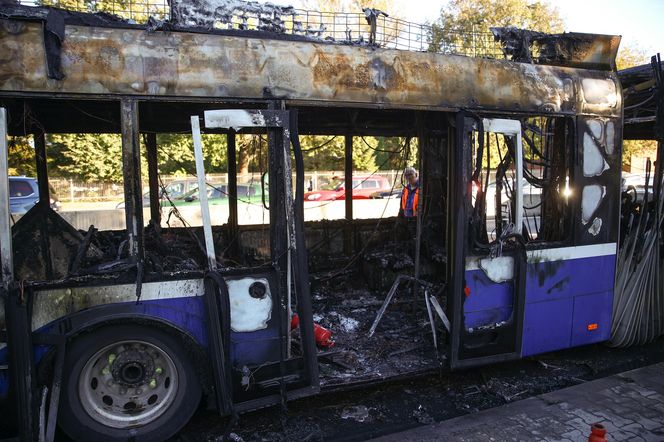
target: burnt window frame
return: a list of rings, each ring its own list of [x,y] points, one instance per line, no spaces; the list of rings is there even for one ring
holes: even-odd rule
[[[556,119],[566,123],[565,145],[566,151],[566,157],[565,162],[567,171],[569,175],[569,187],[571,191],[568,202],[565,216],[564,229],[565,233],[564,238],[552,240],[542,240],[538,239],[525,241],[525,247],[529,250],[535,250],[549,248],[557,248],[574,245],[577,237],[575,226],[580,220],[579,208],[580,210],[578,190],[576,186],[576,177],[581,159],[578,144],[578,115],[555,114],[483,114],[473,116],[478,122],[484,118],[493,119],[506,119],[520,121],[536,118],[543,118],[549,121]],[[475,253],[484,251],[497,241],[488,239],[490,232],[486,232],[486,217],[483,218],[484,226],[484,232],[473,225],[473,216],[474,208],[472,191],[467,194],[468,220],[469,226],[468,230],[470,247],[469,252]],[[467,185],[473,186],[472,177],[476,151],[472,150],[471,155],[471,161],[468,165],[470,180]],[[524,130],[522,124],[522,157],[525,150],[525,143]],[[527,163],[522,158],[522,168]],[[523,217],[524,223],[527,218],[524,211]],[[481,238],[486,234],[486,242]],[[479,128],[473,131],[479,133]]]

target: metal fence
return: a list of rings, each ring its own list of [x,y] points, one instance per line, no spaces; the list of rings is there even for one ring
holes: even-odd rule
[[[136,23],[146,23],[150,17],[162,20],[171,20],[185,26],[197,26],[212,29],[225,29],[253,31],[264,31],[305,37],[318,40],[355,45],[372,45],[378,47],[414,51],[423,51],[479,57],[503,58],[501,47],[492,34],[482,29],[461,30],[439,25],[419,24],[391,17],[381,11],[370,9],[358,13],[326,12],[313,11],[253,2],[230,1],[218,7],[217,3],[207,5],[203,2],[189,4],[187,0],[173,1],[172,9],[167,0],[19,0],[20,4],[32,6],[44,5],[82,12],[107,12]]]
[[[122,184],[107,182],[93,182],[62,178],[50,178],[49,182],[53,188],[55,195],[61,202],[72,203],[120,202],[124,200],[124,192]],[[317,190],[336,179],[343,179],[344,171],[310,171],[305,173],[305,190]],[[353,175],[357,177],[381,176],[386,178],[397,189],[401,188],[401,182],[394,183],[401,178],[400,171],[394,170],[369,172],[354,171]],[[238,174],[237,181],[241,184],[252,184],[260,186],[262,181],[260,173]],[[228,174],[208,174],[205,180],[211,185],[223,185],[228,183]],[[196,176],[162,176],[161,181],[165,186],[176,181],[196,181]],[[147,185],[142,191],[148,192]],[[145,185],[148,180],[144,180]]]

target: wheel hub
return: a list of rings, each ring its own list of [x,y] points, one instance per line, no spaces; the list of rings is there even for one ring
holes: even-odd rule
[[[153,360],[147,352],[136,350],[125,350],[118,355],[113,361],[111,365],[110,370],[114,380],[118,383],[126,387],[136,387],[148,383],[154,374],[155,369]]]
[[[102,348],[89,358],[82,370],[78,383],[79,396],[86,412],[96,421],[112,428],[128,428],[143,425],[156,419],[173,403],[179,384],[179,376],[173,360],[164,350],[151,343],[140,341],[120,341]]]

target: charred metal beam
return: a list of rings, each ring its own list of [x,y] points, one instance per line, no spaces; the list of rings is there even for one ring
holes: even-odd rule
[[[50,205],[50,193],[48,184],[47,161],[46,150],[45,135],[43,132],[34,135],[35,154],[38,183],[39,193],[39,204],[46,205]]]
[[[155,133],[148,133],[146,136],[146,153],[148,169],[149,191],[150,209],[151,219],[155,226],[159,227],[161,223],[161,215],[160,196],[162,191],[160,187],[158,172],[157,141]]]
[[[236,143],[236,135],[234,131],[230,131],[227,135],[228,191],[229,211],[228,225],[229,237],[229,246],[228,253],[233,257],[239,256],[239,239],[238,216],[237,189],[237,166]]]
[[[10,204],[8,172],[7,120],[7,114],[5,108],[0,108],[0,255],[1,265],[2,287],[6,292],[12,286],[14,279],[14,271],[12,246]]]
[[[39,194],[39,199],[38,203],[42,209],[47,210],[50,206],[50,195],[48,181],[45,134],[41,132],[33,136],[35,148],[35,155]],[[50,251],[51,247],[50,242],[50,236],[48,226],[48,219],[44,216],[40,221],[39,225],[40,233],[40,246],[45,268],[45,276],[49,279],[54,279],[53,264]]]
[[[450,136],[450,143],[448,167],[449,184],[448,189],[447,231],[448,257],[447,268],[448,298],[446,314],[451,323],[451,328],[448,359],[453,369],[454,362],[459,360],[459,349],[463,324],[463,300],[465,265],[465,259],[467,251],[468,209],[467,199],[469,191],[471,154],[471,149],[466,127],[474,121],[464,113],[457,113],[454,136]]]
[[[345,135],[345,158],[344,169],[345,173],[344,177],[345,207],[345,217],[346,221],[353,221],[353,182],[352,178],[353,172],[353,135]],[[352,254],[352,227],[348,223],[344,230],[344,253],[349,256]]]
[[[5,320],[7,331],[7,343],[9,355],[10,383],[10,390],[14,396],[18,419],[18,426],[21,440],[30,441],[34,439],[36,408],[33,394],[34,390],[34,367],[33,350],[31,338],[31,324],[28,307],[24,293],[15,288],[13,262],[10,216],[8,168],[7,133],[7,123],[6,112],[5,108],[0,108],[0,258],[2,265],[2,285],[0,293],[4,307]]]
[[[345,160],[344,164],[345,198],[345,219],[349,221],[353,219],[352,190],[353,191],[352,179],[353,169],[353,137],[349,135],[345,135]]]
[[[309,268],[305,236],[304,219],[304,164],[301,146],[299,141],[298,122],[298,110],[290,110],[290,130],[296,169],[296,174],[295,223],[295,246],[294,285],[298,297],[297,307],[300,323],[301,340],[309,382],[314,388],[319,389],[319,372],[315,339],[313,333],[313,315],[311,301]]]
[[[490,29],[494,35],[495,40],[502,44],[505,55],[511,57],[512,61],[567,66],[590,69],[615,70],[615,61],[621,37],[617,36],[567,32],[560,34],[550,34],[511,27],[494,27]]]
[[[121,105],[122,149],[123,175],[124,179],[125,212],[128,241],[129,256],[138,262],[143,260],[144,253],[144,229],[142,203],[142,194],[140,160],[140,148],[138,104],[136,100],[122,100]]]
[[[0,53],[5,53],[11,62],[0,65],[0,90],[7,92],[66,94],[100,94],[116,96],[238,98],[249,100],[264,100],[266,96],[278,96],[285,100],[298,100],[315,104],[325,103],[366,104],[388,107],[503,109],[509,107],[525,112],[559,112],[571,114],[583,109],[585,97],[580,92],[582,80],[615,81],[615,73],[592,70],[582,70],[431,53],[362,48],[331,44],[185,32],[161,32],[147,33],[143,30],[67,25],[62,50],[64,79],[47,83],[43,35],[41,24],[24,22],[16,33],[3,32],[0,42]],[[620,116],[620,106],[602,103],[592,111],[606,115]],[[209,65],[221,68],[209,70]]]
[[[15,288],[6,293],[5,304],[5,310],[7,330],[7,344],[9,356],[10,384],[10,390],[16,405],[18,419],[19,439],[23,441],[33,441],[36,428],[35,416],[38,415],[34,392],[36,391],[35,374],[31,333],[31,322],[27,303],[23,293]]]

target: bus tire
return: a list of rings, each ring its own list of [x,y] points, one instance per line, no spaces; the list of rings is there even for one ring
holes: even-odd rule
[[[73,440],[114,440],[159,441],[169,439],[188,422],[200,403],[201,389],[194,367],[179,341],[172,335],[159,328],[142,325],[119,324],[102,327],[77,338],[68,346],[65,361],[59,417],[59,425]]]

